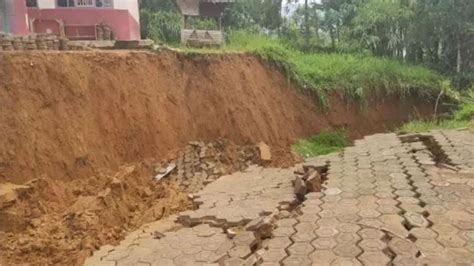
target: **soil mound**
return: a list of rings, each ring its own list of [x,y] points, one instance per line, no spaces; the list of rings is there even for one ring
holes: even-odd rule
[[[212,182],[221,176],[245,169],[252,164],[259,163],[257,147],[253,145],[237,146],[226,140],[218,140],[207,143],[198,141],[189,143],[184,149],[169,155],[169,160],[159,162],[147,160],[140,163],[124,165],[116,172],[105,171],[98,175],[71,181],[65,181],[42,178],[32,180],[23,185],[16,185],[9,183],[0,185],[0,217],[5,218],[0,220],[0,263],[2,258],[9,264],[28,262],[39,265],[48,264],[79,264],[97,248],[106,244],[117,244],[126,232],[134,230],[146,223],[158,220],[171,214],[191,208],[192,204],[189,200],[189,192],[195,192],[208,182]],[[165,171],[170,165],[174,165],[169,171]]]

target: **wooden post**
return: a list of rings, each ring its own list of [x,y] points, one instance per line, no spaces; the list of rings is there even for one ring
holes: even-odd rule
[[[187,17],[186,15],[182,15],[181,21],[181,25],[182,29],[186,29],[187,27]]]

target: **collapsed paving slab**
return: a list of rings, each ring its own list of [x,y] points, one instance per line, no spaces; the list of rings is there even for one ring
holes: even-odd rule
[[[252,253],[259,246],[261,234],[257,237],[255,232],[261,232],[260,228],[268,231],[269,222],[264,219],[258,220],[279,210],[287,209],[298,203],[293,191],[294,169],[281,169],[252,166],[246,171],[222,177],[209,185],[192,197],[198,209],[181,213],[176,219],[185,227],[177,230],[163,233],[154,233],[147,229],[122,242],[120,246],[106,251],[100,250],[92,257],[86,261],[86,265],[95,265],[105,263],[117,263],[117,265],[130,265],[138,263],[145,263],[155,265],[199,265],[216,263],[234,265],[253,265],[256,261],[256,257]],[[226,228],[248,225],[245,230],[241,228],[234,233],[229,233]]]
[[[221,177],[220,179],[204,188],[202,191],[196,194],[193,200],[199,209],[185,212],[180,214],[179,221],[182,223],[190,226],[202,223],[207,223],[226,228],[244,225],[252,220],[262,216],[269,215],[278,209],[287,209],[292,205],[296,204],[297,200],[293,191],[294,169],[287,169],[265,168],[254,166],[243,172]]]
[[[299,201],[294,192],[294,172],[301,166],[290,169],[267,169],[252,167],[248,171],[226,176],[211,184],[195,195],[194,202],[199,209],[181,213],[177,219],[184,228],[163,234],[158,240],[148,236],[133,242],[125,253],[122,244],[110,253],[101,251],[88,262],[115,262],[119,265],[130,265],[136,262],[161,265],[200,265],[210,263],[222,265],[419,265],[431,264],[446,265],[472,264],[474,260],[474,194],[473,177],[462,173],[473,158],[463,147],[472,145],[457,141],[449,141],[449,145],[463,159],[458,159],[450,152],[445,152],[445,162],[452,164],[460,171],[438,167],[440,157],[423,139],[402,137],[392,134],[377,134],[357,141],[340,153],[314,158],[308,161],[315,167],[329,167],[322,192],[309,192]],[[255,225],[263,224],[272,231],[263,237],[255,232]],[[206,242],[219,244],[219,249],[203,250]],[[151,247],[161,247],[142,256],[144,250]],[[461,136],[457,133],[442,132],[442,136]],[[427,135],[436,140],[439,136],[437,132]],[[444,154],[443,141],[436,143]],[[181,251],[169,251],[170,246],[175,247]],[[147,261],[135,260],[144,257]],[[472,136],[463,134],[468,140]]]

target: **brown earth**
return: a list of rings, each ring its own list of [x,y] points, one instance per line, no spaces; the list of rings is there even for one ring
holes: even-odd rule
[[[279,72],[256,57],[244,55],[189,56],[175,53],[119,52],[30,52],[0,53],[0,209],[2,218],[0,225],[0,264],[27,262],[35,264],[79,264],[95,247],[108,243],[117,243],[125,231],[189,207],[186,195],[174,182],[155,183],[152,178],[156,173],[154,167],[159,160],[172,159],[175,154],[190,141],[198,140],[209,141],[221,138],[228,139],[230,144],[240,146],[264,142],[272,146],[272,165],[289,166],[296,160],[287,147],[298,138],[311,135],[325,129],[346,128],[351,139],[367,134],[387,130],[407,120],[412,116],[429,114],[433,108],[431,103],[415,98],[400,100],[394,96],[369,99],[367,108],[362,109],[358,103],[345,100],[335,93],[329,96],[330,109],[325,113],[315,103],[314,98],[302,94]]]
[[[366,110],[361,109],[357,103],[347,102],[335,94],[330,97],[330,111],[326,114],[314,104],[314,99],[300,94],[283,75],[252,56],[240,55],[189,56],[172,53],[155,54],[143,52],[32,52],[28,53],[0,53],[0,154],[0,181],[23,182],[42,176],[57,180],[71,180],[92,174],[94,169],[102,168],[115,169],[125,163],[139,161],[144,158],[156,158],[185,145],[188,141],[226,138],[238,144],[255,143],[263,141],[272,146],[285,147],[299,137],[312,135],[320,130],[337,127],[346,127],[351,137],[358,137],[368,133],[385,130],[401,123],[417,112],[423,114],[432,111],[432,105],[419,99],[408,99],[401,101],[397,98],[371,99]]]
[[[32,265],[49,265],[53,264],[70,265],[79,265],[99,247],[106,244],[117,244],[127,232],[134,231],[142,225],[193,207],[187,195],[195,183],[202,184],[202,173],[194,173],[192,178],[177,178],[180,170],[195,169],[196,157],[204,160],[198,164],[204,166],[214,179],[226,174],[245,169],[248,165],[258,163],[259,159],[255,154],[258,147],[251,145],[242,147],[225,140],[218,140],[210,143],[193,142],[187,145],[185,160],[181,160],[183,151],[178,151],[169,155],[169,160],[162,161],[146,160],[140,163],[123,165],[116,173],[105,170],[94,176],[67,181],[39,178],[28,182],[23,185],[16,185],[9,183],[0,184],[0,258],[0,264],[13,265],[27,262]],[[166,165],[172,163],[180,165],[158,182],[152,178],[159,175]],[[189,148],[200,144],[206,147],[206,151],[189,153]],[[192,181],[190,186],[183,187],[183,180]]]

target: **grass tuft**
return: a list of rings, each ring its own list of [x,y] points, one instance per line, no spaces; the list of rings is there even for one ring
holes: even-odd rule
[[[324,132],[306,139],[301,139],[296,142],[292,147],[292,148],[296,153],[305,158],[328,154],[342,150],[343,148],[347,146],[347,140],[344,131],[335,131],[333,132]]]
[[[418,121],[413,121],[406,124],[396,130],[398,134],[417,133],[423,133],[428,132],[432,130],[439,129],[456,129],[469,127],[470,123],[469,121],[445,120],[438,122],[431,120],[416,120]]]

